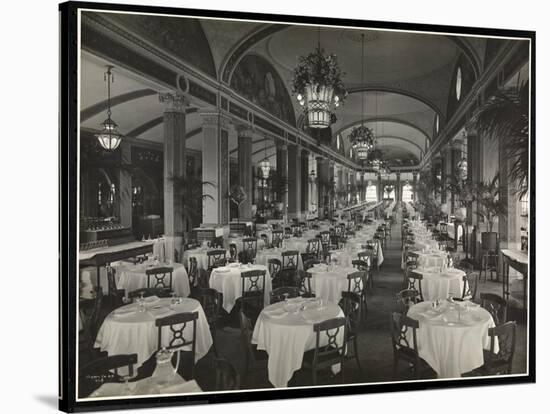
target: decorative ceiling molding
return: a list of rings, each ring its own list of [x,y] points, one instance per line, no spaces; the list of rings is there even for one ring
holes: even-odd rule
[[[420,133],[428,142],[432,142],[431,141],[430,137],[420,128],[414,124],[408,121],[393,117],[369,117],[362,120],[359,120],[349,124],[339,129],[334,135],[342,134],[343,138],[344,136],[343,132],[348,129],[349,129],[362,123],[372,123],[381,122],[394,123],[404,125],[414,129]]]

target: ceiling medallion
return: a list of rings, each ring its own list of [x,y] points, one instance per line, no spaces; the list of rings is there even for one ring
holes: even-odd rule
[[[113,151],[117,149],[121,142],[122,136],[117,130],[118,126],[111,118],[111,100],[110,85],[114,80],[114,76],[112,72],[113,66],[108,65],[107,70],[104,75],[104,79],[107,84],[107,119],[102,123],[103,129],[101,132],[95,135],[103,148],[108,151]]]
[[[292,91],[295,95],[300,105],[304,107],[304,111],[310,128],[325,128],[329,127],[332,121],[333,110],[342,104],[347,94],[342,81],[342,73],[335,54],[326,54],[320,44],[320,32],[319,30],[318,40],[318,44],[314,51],[307,55],[299,57],[299,61],[298,66],[294,69],[294,73],[292,83]]]

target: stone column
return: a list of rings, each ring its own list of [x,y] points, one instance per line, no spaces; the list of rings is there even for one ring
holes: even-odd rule
[[[396,176],[395,195],[396,201],[397,203],[401,202],[402,198],[401,191],[401,183],[400,172],[396,172]]]
[[[415,202],[419,201],[417,199],[417,195],[418,177],[418,173],[414,172],[413,173],[413,201]]]
[[[276,163],[277,175],[283,182],[288,179],[288,146],[285,144],[278,141],[276,143]],[[288,219],[288,181],[286,187],[279,189],[280,193],[278,195],[283,206],[282,213],[285,219]]]
[[[132,228],[132,179],[130,171],[122,167],[119,172],[119,186],[118,190],[119,196],[119,221],[122,226]],[[120,157],[121,165],[131,165],[131,145],[126,141],[122,140],[120,144]]]
[[[211,183],[213,185],[204,185],[203,190],[205,195],[209,196],[203,202],[203,223],[208,224],[218,224],[227,225],[229,221],[229,200],[227,196],[229,189],[229,160],[228,143],[229,135],[233,127],[228,117],[221,113],[217,112],[205,112],[201,114],[203,124],[202,177],[203,181]]]
[[[164,105],[163,125],[164,129],[163,156],[164,206],[164,218],[165,252],[167,260],[174,260],[176,250],[181,254],[184,227],[183,206],[183,188],[175,184],[174,177],[185,177],[185,153],[186,119],[185,110],[187,106],[186,100],[182,95],[171,93],[161,93],[158,98]]]
[[[248,221],[252,219],[253,186],[252,163],[252,143],[254,138],[257,134],[252,129],[242,126],[237,128],[238,138],[238,153],[239,185],[242,186],[247,196],[246,200],[241,205],[239,209],[239,218]]]
[[[305,215],[309,210],[310,191],[309,178],[310,171],[309,164],[309,152],[306,150],[301,150],[301,164],[300,162],[301,174],[300,176],[301,180],[301,200],[300,209],[305,218]]]
[[[321,157],[316,157],[317,167],[317,188],[318,204],[317,202],[319,220],[325,218],[325,206],[324,199],[325,189],[325,185],[327,178],[328,172],[325,168],[325,165],[328,169],[328,161],[326,161]]]
[[[383,188],[382,175],[379,173],[378,172],[377,179],[377,194],[378,202],[381,202],[383,199],[383,192],[384,192]]]
[[[307,186],[305,188],[302,184],[301,173],[302,175],[301,160],[301,150],[299,146],[295,145],[288,145],[288,175],[289,179],[288,184],[288,209],[289,219],[296,218],[300,220],[301,218],[301,201],[302,195]]]

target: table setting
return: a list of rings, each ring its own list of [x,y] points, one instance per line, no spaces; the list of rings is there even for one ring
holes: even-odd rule
[[[306,271],[312,275],[311,280],[311,288],[317,298],[321,298],[324,302],[338,304],[341,298],[341,293],[348,290],[348,281],[347,276],[352,273],[359,271],[351,266],[328,264],[330,265],[322,264],[323,263],[315,265]]]
[[[456,301],[448,300],[425,301],[412,306],[406,316],[419,321],[419,328],[417,332],[417,340],[419,356],[425,360],[434,370],[440,378],[458,378],[463,374],[481,366],[484,362],[483,349],[490,349],[490,338],[488,334],[488,329],[496,326],[490,314],[478,304],[468,301]],[[412,332],[409,328],[407,335],[408,339],[412,344]],[[494,350],[498,353],[498,343]]]
[[[122,383],[106,383],[92,393],[88,398],[123,397],[129,397],[144,395],[170,395],[198,393],[203,392],[195,380],[185,381],[179,374],[175,373],[171,381],[163,383],[159,383],[155,378],[151,377],[146,378],[136,381],[126,381]]]
[[[465,272],[459,269],[446,267],[442,268],[432,267],[419,267],[414,270],[414,272],[422,275],[422,293],[424,300],[430,301],[447,299],[450,296],[457,298],[461,298],[464,287],[463,277],[465,276]]]
[[[189,280],[187,272],[184,266],[179,263],[166,263],[156,259],[150,259],[142,263],[117,262],[111,266],[116,270],[115,276],[118,289],[124,289],[126,297],[129,292],[139,289],[147,287],[147,276],[146,271],[158,267],[169,267],[173,268],[172,279],[172,289],[178,296],[185,297],[189,296],[190,292]]]
[[[95,347],[107,352],[109,356],[123,354],[137,354],[137,368],[158,350],[158,329],[155,325],[155,320],[174,314],[186,312],[198,312],[195,362],[207,354],[213,342],[206,317],[201,305],[197,300],[190,298],[183,298],[173,294],[173,298],[159,298],[155,296],[137,298],[135,302],[116,309],[107,316],[98,332],[95,343]],[[191,337],[192,333],[192,325],[190,324],[184,329],[184,336]],[[168,345],[170,335],[163,334],[164,346]]]
[[[272,289],[271,278],[268,267],[262,264],[252,264],[230,263],[228,265],[216,268],[212,270],[209,281],[209,287],[215,289],[223,294],[223,307],[229,314],[236,303],[237,299],[241,297],[242,289],[242,285],[241,274],[248,271],[255,270],[264,270],[266,273],[265,277],[264,304],[269,304],[270,300],[270,294]]]
[[[294,372],[302,367],[303,353],[315,348],[316,335],[313,329],[313,325],[328,319],[345,316],[339,306],[333,303],[327,303],[319,298],[294,298],[267,306],[260,314],[253,331],[252,343],[257,344],[257,349],[266,351],[268,355],[268,379],[275,387],[280,388],[286,387]],[[328,344],[326,335],[321,335],[321,346]],[[337,342],[343,341],[343,330],[338,334]],[[333,371],[338,373],[340,366],[334,366]]]
[[[284,251],[293,250],[288,248],[272,248],[268,249],[264,249],[257,252],[255,260],[255,264],[267,266],[269,259],[278,259],[282,262],[282,254]],[[298,255],[298,270],[303,270],[303,263],[301,255]]]

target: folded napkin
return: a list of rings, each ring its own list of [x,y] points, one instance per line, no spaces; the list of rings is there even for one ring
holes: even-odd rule
[[[444,316],[443,314],[434,310],[430,309],[420,313],[425,319],[432,321],[442,320]]]
[[[132,305],[133,306],[125,306],[114,310],[114,315],[117,316],[123,316],[132,314],[136,312],[136,307]]]
[[[269,310],[265,311],[265,314],[271,318],[279,319],[284,317],[288,315],[288,312],[286,311],[282,308],[276,308],[278,309]]]
[[[166,316],[172,313],[172,312],[169,308],[164,307],[156,309],[154,308],[147,311],[156,318],[160,318],[161,317]]]
[[[144,298],[144,303],[147,304],[152,304],[157,302],[161,299],[155,295],[154,295],[152,296],[151,296]]]
[[[162,394],[169,394],[186,393],[203,392],[202,390],[195,380],[190,380],[192,381],[187,381],[181,384],[177,384],[169,385],[161,387]]]

